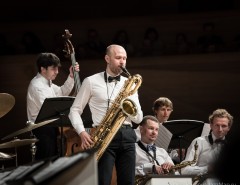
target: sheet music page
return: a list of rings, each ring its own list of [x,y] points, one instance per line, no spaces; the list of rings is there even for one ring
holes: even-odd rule
[[[172,137],[173,135],[168,129],[161,124],[160,123],[158,137],[155,142],[156,146],[161,147],[159,148],[163,148],[167,151],[169,145]]]

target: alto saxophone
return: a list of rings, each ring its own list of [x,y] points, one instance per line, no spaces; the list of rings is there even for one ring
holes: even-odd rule
[[[174,173],[175,171],[185,167],[196,163],[197,161],[197,152],[198,146],[197,141],[194,146],[196,148],[194,148],[195,150],[194,157],[192,161],[186,161],[182,163],[172,166],[172,167],[169,171],[165,171],[164,175],[165,174],[166,175]],[[147,181],[151,179],[151,176],[147,174],[148,175],[136,175],[135,178],[135,185],[144,185]]]
[[[96,149],[96,157],[98,161],[110,143],[117,132],[120,128],[122,124],[126,119],[128,117],[135,117],[137,113],[137,108],[136,104],[130,99],[126,97],[132,95],[137,91],[140,86],[142,82],[142,77],[138,74],[132,76],[125,68],[121,67],[122,71],[128,75],[128,79],[125,82],[122,88],[115,99],[111,107],[108,109],[106,114],[100,123],[98,127],[91,133],[90,134],[93,141],[94,142],[91,147],[92,149]]]

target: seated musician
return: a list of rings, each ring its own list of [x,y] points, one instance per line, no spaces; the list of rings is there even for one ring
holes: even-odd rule
[[[209,121],[211,129],[211,130],[210,134],[203,136],[195,138],[190,145],[187,151],[187,153],[185,159],[182,163],[186,161],[191,161],[194,157],[195,153],[194,148],[195,143],[197,142],[198,146],[197,155],[197,161],[195,165],[193,165],[187,166],[181,169],[181,174],[184,175],[193,175],[197,177],[199,181],[203,181],[201,183],[207,184],[211,184],[214,182],[211,180],[217,180],[213,178],[209,178],[212,174],[214,172],[212,167],[215,161],[218,157],[220,152],[226,141],[225,139],[232,125],[233,121],[233,117],[224,109],[216,109],[209,117]]]
[[[148,174],[165,174],[170,172],[172,167],[174,166],[174,164],[168,153],[167,153],[165,149],[155,146],[154,141],[157,139],[158,135],[159,126],[159,122],[156,117],[150,115],[146,115],[143,119],[139,127],[141,135],[141,139],[136,143],[136,160],[135,175],[138,176],[144,176]]]
[[[169,98],[165,97],[159,97],[153,102],[153,106],[152,108],[154,116],[156,117],[160,124],[167,124],[164,122],[168,121],[169,118],[173,110],[173,104],[171,100]],[[181,162],[180,159],[180,153],[179,149],[175,149],[169,148],[167,152],[168,152],[172,160],[173,160],[174,164],[177,164]],[[137,140],[141,139],[140,138],[140,130],[138,126],[135,130],[137,136]],[[183,148],[182,151],[182,155],[184,159],[185,154],[185,150]]]

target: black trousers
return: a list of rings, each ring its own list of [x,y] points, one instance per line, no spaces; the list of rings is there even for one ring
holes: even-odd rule
[[[39,141],[37,142],[36,143],[36,147],[37,147],[35,159],[38,160],[46,159],[49,158],[54,157],[59,155],[58,149],[57,138],[59,132],[57,127],[41,127],[34,130],[33,129],[33,133]]]
[[[135,175],[135,149],[136,135],[134,130],[129,126],[122,126],[117,133],[98,162],[98,169],[99,185],[110,185],[111,183],[112,173],[114,165],[115,163],[117,175],[117,184],[120,185],[134,185]]]

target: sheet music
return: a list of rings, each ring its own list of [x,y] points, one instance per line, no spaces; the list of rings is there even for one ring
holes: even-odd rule
[[[168,129],[161,124],[160,123],[158,137],[155,142],[156,146],[163,148],[167,151],[169,145],[172,137],[173,135]]]

